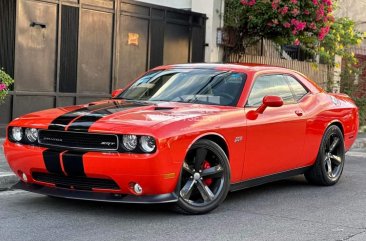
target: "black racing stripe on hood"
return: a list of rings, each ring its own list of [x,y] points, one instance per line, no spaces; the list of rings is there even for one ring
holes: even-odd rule
[[[83,114],[81,113],[89,112],[87,108],[81,108],[76,110],[75,110],[62,115],[53,120],[49,126],[48,127],[49,130],[65,130],[66,126],[73,120],[79,116]]]
[[[72,122],[67,129],[67,131],[88,132],[89,128],[96,122],[104,117],[111,115],[118,112],[124,111],[130,109],[150,105],[145,103],[137,102],[114,102],[114,106],[113,107],[109,107],[102,109],[97,110],[81,117]]]
[[[48,149],[44,151],[43,152],[43,158],[47,171],[50,173],[58,174],[63,175],[63,171],[61,165],[60,158],[60,154],[64,151],[58,150],[54,150]]]
[[[60,116],[53,120],[49,126],[48,127],[49,130],[61,130],[61,131],[65,130],[68,125],[75,119],[83,115],[85,115],[89,113],[98,109],[114,106],[113,102],[109,102],[103,104],[90,106],[81,108],[67,113]]]
[[[68,152],[63,153],[62,156],[63,165],[65,173],[69,176],[74,176],[85,177],[86,175],[84,170],[83,157],[83,155],[87,152],[66,151]]]

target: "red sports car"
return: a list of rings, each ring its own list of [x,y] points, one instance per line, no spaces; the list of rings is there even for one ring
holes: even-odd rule
[[[200,64],[186,64],[159,67],[147,72],[125,88],[114,92],[112,99],[82,105],[59,108],[28,114],[12,121],[7,130],[7,138],[4,144],[5,154],[10,166],[21,180],[15,187],[29,191],[55,197],[114,202],[139,203],[173,203],[178,211],[193,214],[199,214],[211,211],[224,201],[229,191],[234,191],[304,173],[310,183],[329,186],[338,182],[344,169],[345,154],[356,139],[359,122],[358,108],[347,95],[327,93],[302,74],[291,70],[277,67],[254,65]]]

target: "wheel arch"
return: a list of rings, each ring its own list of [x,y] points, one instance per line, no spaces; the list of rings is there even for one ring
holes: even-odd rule
[[[225,153],[229,161],[230,161],[230,154],[228,145],[226,139],[221,135],[217,133],[206,133],[204,134],[203,134],[194,139],[192,143],[189,146],[187,152],[188,152],[192,145],[198,141],[204,139],[206,139],[212,141],[221,147]]]
[[[345,134],[343,124],[342,125],[341,121],[337,120],[333,120],[335,121],[330,122],[325,129],[324,132],[325,134],[325,132],[330,126],[334,125],[340,128],[341,131],[344,138]]]

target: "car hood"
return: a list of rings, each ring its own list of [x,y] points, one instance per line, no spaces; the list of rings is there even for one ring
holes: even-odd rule
[[[70,131],[95,131],[99,132],[103,131],[122,133],[128,131],[142,132],[140,131],[147,128],[152,128],[160,124],[168,124],[172,122],[189,119],[194,120],[204,116],[216,115],[234,109],[234,107],[230,107],[184,103],[170,102],[153,102],[137,101],[115,100],[107,100],[77,106],[63,107],[41,111],[28,114],[14,120],[11,125],[18,125],[22,126],[46,129],[46,128],[60,130],[67,128]]]

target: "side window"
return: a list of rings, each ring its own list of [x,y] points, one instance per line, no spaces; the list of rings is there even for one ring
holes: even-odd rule
[[[261,76],[256,79],[248,99],[247,106],[260,106],[264,97],[269,95],[280,96],[283,100],[285,104],[291,104],[296,103],[292,92],[283,75],[267,75],[265,76]]]
[[[298,101],[308,93],[308,92],[296,79],[291,76],[286,76],[288,81],[289,81],[290,86],[294,92],[296,101]]]

